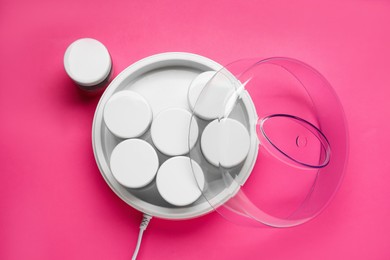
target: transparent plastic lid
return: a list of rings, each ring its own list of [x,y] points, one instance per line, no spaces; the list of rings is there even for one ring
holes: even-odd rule
[[[191,123],[197,122],[200,131],[198,144],[190,152],[189,156],[201,166],[207,183],[199,179],[199,186],[204,197],[214,209],[227,219],[237,223],[256,225],[261,224],[276,227],[286,227],[301,224],[313,218],[327,205],[337,190],[342,179],[346,162],[348,150],[347,128],[342,107],[335,93],[329,84],[319,73],[309,66],[299,61],[287,58],[272,58],[263,60],[247,59],[234,62],[219,71],[202,73],[192,81],[188,94],[189,102],[193,113]]]

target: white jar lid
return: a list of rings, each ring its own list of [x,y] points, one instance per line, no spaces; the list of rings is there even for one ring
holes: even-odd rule
[[[248,130],[239,121],[228,118],[220,120],[216,119],[206,126],[202,134],[201,141],[201,149],[206,159],[212,164],[218,167],[220,166],[230,168],[239,164],[245,159],[248,154],[250,146],[250,140]]]
[[[229,79],[222,74],[218,74],[217,78],[212,78],[216,76],[216,71],[208,71],[200,74],[193,80],[190,86],[188,94],[188,98],[189,104],[194,113],[201,118],[206,120],[210,120],[214,119],[219,118],[224,114],[224,110],[229,99],[234,92],[234,86],[229,80]],[[206,86],[207,95],[202,92]],[[207,85],[209,81],[211,85]]]
[[[69,77],[79,85],[88,87],[97,85],[105,80],[109,76],[112,65],[111,58],[107,49],[102,43],[94,39],[88,38],[85,38],[74,41],[66,50],[64,58],[64,66]]]
[[[169,159],[163,163],[158,171],[156,179],[157,187],[160,194],[168,203],[177,206],[186,206],[196,201],[201,196],[204,186],[205,181],[203,172],[199,164],[187,157],[183,156],[175,157]]]
[[[194,146],[198,137],[198,126],[196,120],[192,120],[192,116],[190,112],[184,109],[178,108],[170,108],[159,113],[152,123],[151,130],[151,136],[154,144],[159,151],[169,156],[183,155],[189,152]],[[191,132],[190,129],[190,124],[191,126]]]
[[[131,138],[138,137],[146,132],[152,120],[152,111],[147,101],[139,94],[133,91],[125,90],[113,95],[107,102],[104,108],[103,116],[105,124],[111,133],[121,138]]]
[[[154,178],[159,165],[159,160],[156,152],[150,144],[140,139],[128,139],[118,144],[113,151],[110,158],[110,167],[113,175],[118,182],[122,185],[129,188],[138,188],[143,187],[150,183]]]

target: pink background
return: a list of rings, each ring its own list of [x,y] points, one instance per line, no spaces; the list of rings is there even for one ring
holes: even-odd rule
[[[333,85],[344,107],[350,130],[350,160],[344,183],[331,205],[317,218],[302,226],[288,229],[256,229],[237,226],[224,220],[216,212],[195,220],[176,222],[154,219],[146,232],[139,258],[145,259],[390,259],[390,161],[387,155],[390,127],[389,119],[390,76],[390,1],[383,0],[329,1],[161,1],[46,0],[32,1],[0,0],[0,7],[0,136],[0,259],[129,259],[136,241],[141,214],[131,208],[114,195],[101,177],[94,160],[91,145],[91,133],[92,119],[98,98],[82,96],[65,74],[62,61],[65,48],[79,37],[93,37],[103,42],[111,52],[116,74],[135,61],[152,54],[169,51],[185,51],[201,54],[224,64],[243,57],[290,56],[306,62],[319,70]]]

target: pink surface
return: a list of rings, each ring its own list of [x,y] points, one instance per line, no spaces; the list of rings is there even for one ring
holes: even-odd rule
[[[0,74],[2,82],[0,89],[0,161],[1,165],[0,182],[0,259],[129,259],[136,241],[141,214],[132,209],[113,194],[100,175],[95,163],[91,146],[91,130],[93,114],[99,98],[82,97],[65,74],[62,62],[64,51],[71,42],[80,37],[93,37],[103,42],[112,54],[116,74],[139,59],[156,53],[170,51],[188,51],[209,57],[223,64],[244,57],[289,56],[304,61],[319,70],[333,85],[344,107],[350,130],[350,161],[344,182],[333,202],[319,217],[304,225],[288,229],[255,229],[237,226],[226,221],[214,213],[195,220],[176,222],[154,219],[145,235],[139,259],[390,259],[390,187],[390,161],[387,156],[390,111],[388,101],[390,90],[389,66],[390,52],[390,2],[384,0],[366,1],[147,1],[19,1],[1,0],[0,5]]]

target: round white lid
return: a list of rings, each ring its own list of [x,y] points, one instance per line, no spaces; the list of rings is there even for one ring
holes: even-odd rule
[[[250,146],[250,140],[248,130],[239,121],[228,118],[220,120],[216,119],[206,126],[201,137],[201,150],[208,161],[212,164],[218,167],[221,165],[223,167],[230,168],[239,164],[245,159],[248,154]]]
[[[174,157],[169,159],[162,164],[157,174],[156,181],[158,190],[162,197],[169,203],[176,206],[186,206],[196,201],[201,196],[204,186],[204,181],[205,183],[203,172],[200,166],[193,160],[188,157],[182,156]]]
[[[201,118],[206,120],[210,120],[218,118],[223,114],[225,108],[229,98],[234,92],[234,87],[227,77],[225,77],[221,74],[218,75],[218,78],[212,78],[216,75],[216,71],[208,71],[200,74],[193,80],[190,86],[188,94],[188,98],[189,104],[194,113]],[[207,86],[207,94],[202,93],[203,89]],[[211,82],[212,86],[208,86],[208,82]],[[214,79],[211,81],[209,80]]]
[[[147,185],[153,180],[157,171],[159,164],[159,160],[156,152],[150,144],[140,139],[128,139],[118,144],[113,151],[110,158],[110,167],[113,175],[118,182],[122,185],[129,188],[139,188]]]
[[[108,76],[111,70],[112,62],[109,53],[105,46],[100,42],[94,39],[88,38],[85,38],[74,41],[66,50],[64,57],[64,63],[65,69],[70,78],[80,85],[85,86],[94,86],[104,81]]]
[[[125,90],[126,91],[121,91],[113,95],[107,102],[104,108],[103,116],[105,124],[111,133],[121,138],[132,138],[137,137],[145,133],[149,126],[152,120],[152,111],[147,101],[139,94],[133,91]]]
[[[190,112],[184,109],[178,108],[171,108],[160,112],[152,122],[151,131],[151,136],[154,144],[158,150],[167,155],[172,156],[182,155],[188,153],[194,146],[198,137],[198,126],[196,120],[191,120],[192,116]],[[190,129],[190,124],[191,126],[191,132]]]

